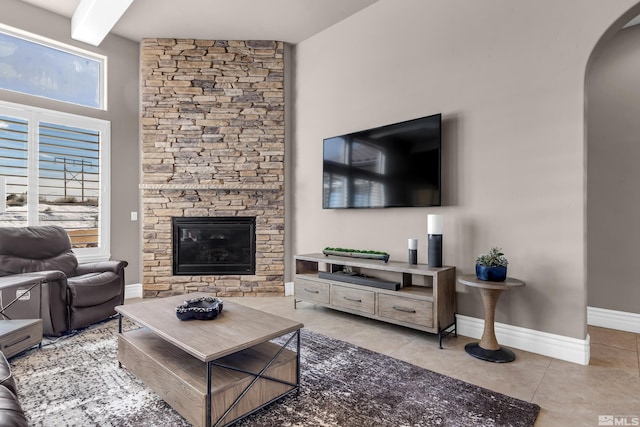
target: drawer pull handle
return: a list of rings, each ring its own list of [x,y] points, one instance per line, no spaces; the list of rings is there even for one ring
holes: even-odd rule
[[[349,301],[361,303],[362,301],[361,299],[357,299],[351,298],[344,296],[346,297],[342,297],[345,299]]]
[[[319,294],[320,292],[317,290],[313,290],[305,288],[304,289],[305,291],[309,293]]]
[[[28,335],[10,344],[4,346],[4,348],[8,348],[7,349],[21,343],[30,339],[31,337],[32,336]]]
[[[399,311],[409,313],[416,313],[416,311],[415,309],[405,308],[406,307],[393,306],[393,309]]]

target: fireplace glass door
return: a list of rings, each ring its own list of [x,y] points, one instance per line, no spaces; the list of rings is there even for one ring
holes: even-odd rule
[[[174,217],[173,222],[173,275],[255,275],[255,254],[256,250],[255,235],[255,217]]]

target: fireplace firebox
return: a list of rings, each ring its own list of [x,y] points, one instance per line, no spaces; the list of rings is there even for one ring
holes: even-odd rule
[[[173,258],[173,275],[255,275],[256,261],[256,244],[255,231],[256,221],[255,217],[173,217],[172,222]]]

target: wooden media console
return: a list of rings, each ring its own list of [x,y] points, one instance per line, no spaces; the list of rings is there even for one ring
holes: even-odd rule
[[[442,348],[442,337],[456,331],[455,308],[456,297],[455,282],[455,267],[430,268],[424,264],[412,265],[406,263],[394,261],[385,262],[376,260],[329,256],[319,253],[295,256],[295,276],[294,281],[295,307],[300,302],[305,301],[338,310],[424,331],[438,335],[440,348]],[[319,272],[334,273],[348,271],[358,278],[357,282],[363,283],[362,277],[400,283],[398,290],[386,289],[377,287],[374,279],[372,286],[346,282],[348,275],[338,281],[319,277]]]

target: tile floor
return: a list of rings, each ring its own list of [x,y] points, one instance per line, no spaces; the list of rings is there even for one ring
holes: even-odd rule
[[[476,340],[462,336],[445,338],[442,350],[438,348],[437,336],[324,308],[303,302],[294,310],[293,297],[266,297],[262,298],[226,298],[224,299],[300,321],[310,330],[406,361],[425,368],[540,405],[542,409],[535,426],[599,426],[599,415],[614,415],[619,425],[636,425],[640,419],[640,335],[589,326],[591,341],[591,361],[589,366],[579,365],[515,349],[516,361],[506,364],[494,364],[473,358],[464,351],[465,344]]]

